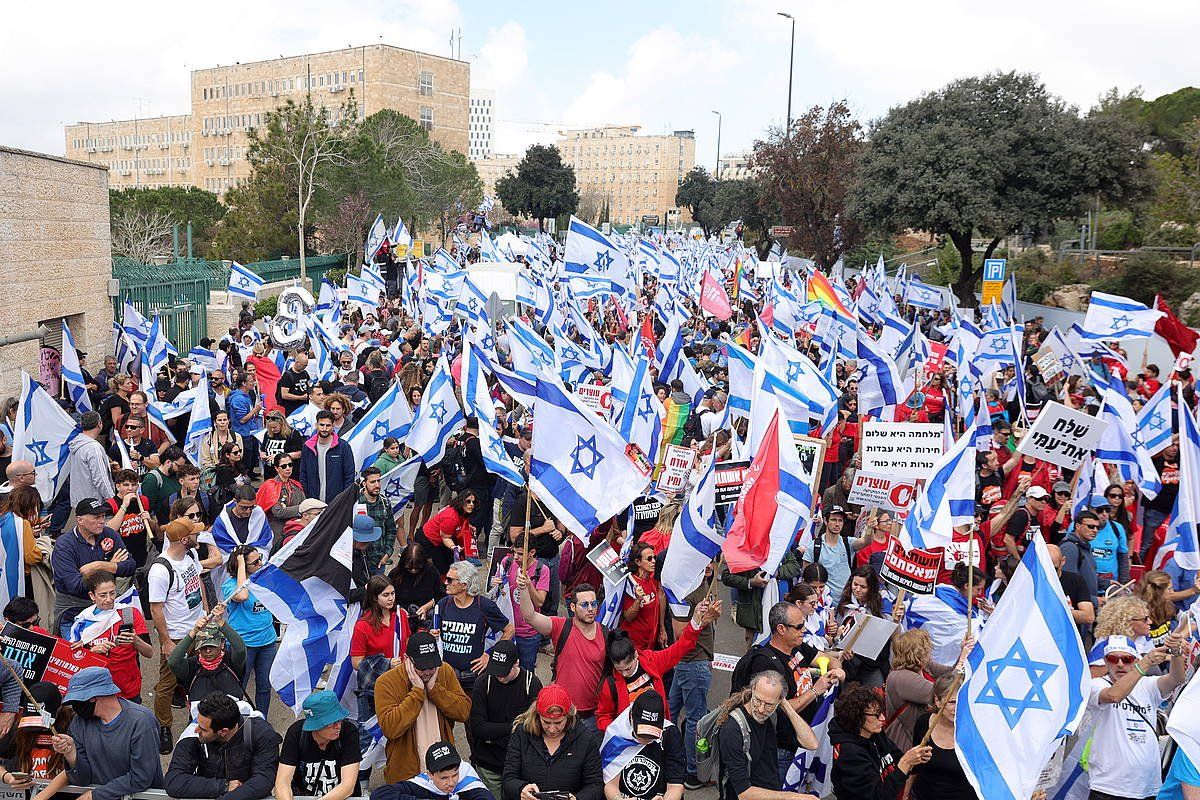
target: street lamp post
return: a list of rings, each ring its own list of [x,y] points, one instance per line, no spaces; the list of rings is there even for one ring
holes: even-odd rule
[[[716,149],[716,162],[715,177],[718,181],[720,178],[720,151],[722,117],[721,112],[714,110],[711,112],[718,116],[717,142]]]
[[[778,15],[787,18],[791,21],[791,32],[789,52],[789,72],[787,98],[787,120],[786,135],[790,138],[790,129],[792,118],[792,90],[794,59],[794,43],[795,21],[794,17],[790,13],[782,12],[777,12]]]

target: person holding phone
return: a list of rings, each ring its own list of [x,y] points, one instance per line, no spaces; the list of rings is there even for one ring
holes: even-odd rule
[[[104,656],[114,681],[120,689],[120,696],[138,702],[141,694],[142,678],[138,657],[152,658],[154,651],[150,643],[146,621],[140,609],[129,603],[118,603],[118,590],[113,576],[108,573],[95,573],[84,582],[93,605],[81,612],[76,618],[67,638],[75,649],[86,648],[98,655]]]
[[[509,743],[502,775],[503,793],[510,800],[603,800],[603,776],[599,749],[600,739],[580,723],[577,711],[566,689],[555,682],[542,689],[528,709],[517,717]]]

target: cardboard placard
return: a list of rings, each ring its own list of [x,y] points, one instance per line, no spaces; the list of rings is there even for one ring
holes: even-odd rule
[[[729,672],[733,672],[737,662],[739,660],[739,656],[718,653],[714,653],[712,661],[712,669]]]
[[[892,511],[906,511],[913,500],[915,489],[915,481],[860,471],[855,474],[854,482],[848,496],[848,501],[865,507],[880,508]]]
[[[1042,409],[1033,426],[1020,441],[1017,451],[1068,469],[1076,469],[1087,455],[1094,450],[1108,423],[1069,408],[1058,402],[1050,402]]]
[[[1036,353],[1033,358],[1034,365],[1038,370],[1044,381],[1051,382],[1064,376],[1065,372],[1062,367],[1061,361],[1051,346],[1047,342]]]
[[[662,472],[659,477],[657,487],[659,491],[670,493],[681,491],[686,485],[695,463],[696,451],[688,447],[668,444],[665,449]]]
[[[620,583],[630,574],[626,563],[606,540],[587,553],[587,558],[601,573],[606,583]]]
[[[750,464],[749,460],[735,461],[720,462],[714,466],[715,494],[715,507],[722,507],[734,504],[737,500],[749,470]]]
[[[63,639],[31,631],[7,622],[0,636],[0,655],[14,663],[20,672],[21,680],[27,685],[45,680],[56,685],[64,694],[70,677],[85,667],[94,666],[107,666],[108,661],[85,648],[75,650]]]
[[[490,571],[488,582],[489,589],[501,576],[500,567],[504,560],[512,555],[513,548],[505,546],[497,546],[492,548],[489,567]]]
[[[938,423],[886,422],[877,420],[869,420],[862,427],[862,448],[861,469],[872,474],[919,480],[928,479],[943,452],[944,438],[943,425]]]
[[[876,659],[897,630],[898,625],[889,619],[880,618],[864,612],[856,612],[843,622],[839,630],[839,638],[838,649],[849,649],[856,655],[869,659]]]
[[[922,550],[915,548],[906,552],[899,539],[891,536],[880,574],[880,578],[896,588],[906,590],[914,594],[930,594],[934,591],[942,561],[942,553],[938,551]]]
[[[607,420],[611,415],[613,400],[611,387],[592,384],[580,384],[575,387],[575,393],[586,406]]]

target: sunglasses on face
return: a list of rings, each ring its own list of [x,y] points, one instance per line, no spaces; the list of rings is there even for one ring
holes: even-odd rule
[[[1112,654],[1104,656],[1104,659],[1106,663],[1114,665],[1131,665],[1138,659],[1131,655],[1125,655]]]
[[[292,462],[282,462],[276,466],[279,469],[289,469],[293,466]]]
[[[1110,499],[1119,499],[1123,497],[1123,494],[1117,493],[1109,493],[1104,496]]]
[[[196,520],[200,520],[202,517],[202,513],[198,512],[191,512],[183,515],[190,519]]]
[[[580,608],[595,608],[598,606],[598,602],[593,600],[594,601],[578,601],[577,604]]]

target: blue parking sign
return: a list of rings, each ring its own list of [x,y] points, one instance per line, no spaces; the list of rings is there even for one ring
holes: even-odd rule
[[[984,281],[997,281],[1001,282],[1005,279],[1006,259],[988,259],[984,261],[983,278]]]

